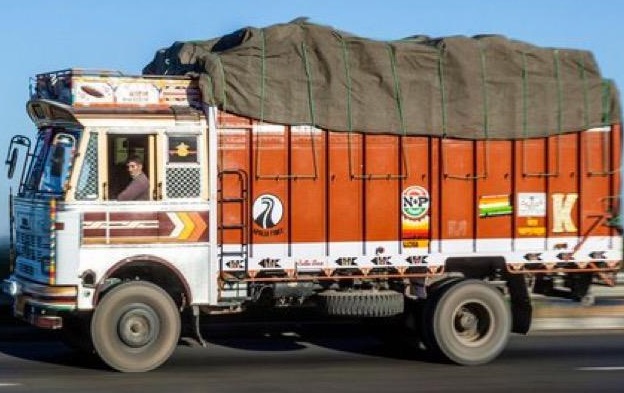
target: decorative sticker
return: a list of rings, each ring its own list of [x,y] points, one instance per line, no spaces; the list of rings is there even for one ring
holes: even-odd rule
[[[538,218],[526,218],[525,222],[520,224],[518,228],[518,235],[523,236],[546,236],[546,229],[543,224],[544,219]]]
[[[572,211],[578,198],[578,194],[574,193],[562,194],[564,193],[556,193],[551,195],[553,210],[553,224],[552,231],[553,233],[574,232],[579,232],[572,218]]]
[[[137,244],[204,242],[208,241],[208,211],[189,211],[155,212],[150,212],[85,212],[82,217],[82,233],[81,240],[83,244]]]
[[[489,217],[505,215],[510,215],[514,212],[511,204],[509,195],[484,195],[479,198],[479,217]]]
[[[430,226],[429,221],[430,197],[428,192],[425,188],[418,186],[410,186],[403,191],[402,200],[402,231],[403,247],[424,248],[429,246],[429,230]]]
[[[72,75],[70,80],[72,98],[66,101],[76,106],[106,106],[117,105],[127,107],[186,105],[194,106],[200,103],[200,92],[195,82],[189,79],[162,79],[135,77],[128,77],[97,75],[80,76]]]
[[[430,205],[430,199],[427,190],[419,186],[411,186],[404,190],[403,195],[402,211],[404,216],[410,219],[415,220],[422,218],[428,213]]]
[[[74,87],[75,95],[75,100],[85,104],[98,103],[114,103],[114,90],[109,84],[101,82],[76,82]]]
[[[139,104],[143,105],[158,104],[160,97],[160,93],[157,87],[150,83],[130,82],[128,83],[121,83],[116,87],[115,92],[116,102],[122,104]]]
[[[262,194],[255,199],[252,209],[253,222],[262,229],[254,229],[254,234],[262,236],[273,236],[281,234],[284,230],[275,228],[280,222],[283,216],[283,204],[277,196],[270,194]]]
[[[168,138],[169,146],[169,163],[198,163],[197,148],[197,137],[193,136],[171,136]]]
[[[546,193],[518,193],[518,217],[546,217]]]

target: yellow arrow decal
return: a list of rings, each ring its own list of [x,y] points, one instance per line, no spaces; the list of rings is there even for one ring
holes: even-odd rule
[[[177,214],[178,216],[184,224],[184,228],[183,230],[178,237],[178,239],[183,240],[185,240],[189,238],[195,228],[195,226],[192,219],[191,219],[187,213],[183,212],[178,212]]]

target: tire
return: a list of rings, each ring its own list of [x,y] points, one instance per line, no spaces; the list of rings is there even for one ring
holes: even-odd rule
[[[327,314],[337,316],[360,317],[391,317],[403,313],[404,305],[404,299],[403,294],[393,291],[383,291],[377,292],[356,290],[346,292],[334,291],[326,291],[318,294],[321,306]]]
[[[149,282],[138,281],[121,284],[114,288],[104,297],[96,308],[91,324],[91,333],[94,347],[96,352],[103,361],[113,369],[124,372],[142,372],[155,369],[168,359],[177,345],[181,330],[180,315],[176,305],[168,294],[161,288]]]
[[[427,348],[435,354],[461,365],[478,365],[488,363],[499,355],[506,347],[511,329],[511,314],[508,306],[502,295],[494,288],[478,280],[462,280],[444,286],[426,302],[423,317],[423,340]]]

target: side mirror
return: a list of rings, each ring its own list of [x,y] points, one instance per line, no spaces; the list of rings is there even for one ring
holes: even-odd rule
[[[12,179],[14,175],[15,170],[18,157],[18,150],[17,148],[13,148],[10,154],[10,156],[5,162],[6,165],[8,165],[8,169],[7,174],[8,179]]]
[[[20,180],[20,184],[23,180],[24,173],[26,166],[26,162],[31,156],[30,150],[31,142],[29,138],[25,136],[21,135],[16,135],[11,138],[10,144],[7,153],[7,157],[5,163],[8,167],[7,175],[9,179],[12,179],[16,168],[18,157],[18,148],[24,147],[26,150],[26,155],[23,163],[22,170],[22,179]]]

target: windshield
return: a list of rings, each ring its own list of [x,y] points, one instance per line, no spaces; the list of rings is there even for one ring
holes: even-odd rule
[[[65,187],[65,183],[68,181],[73,160],[79,132],[75,130],[69,130],[61,128],[47,128],[40,130],[28,173],[25,181],[23,191],[28,194],[41,193],[59,195],[63,194]]]

